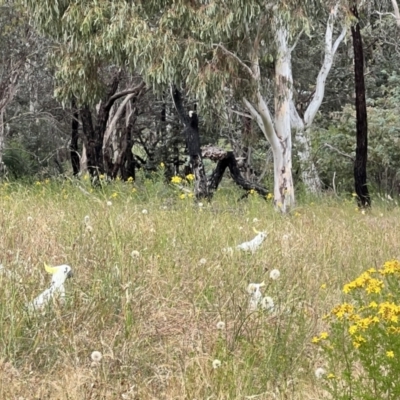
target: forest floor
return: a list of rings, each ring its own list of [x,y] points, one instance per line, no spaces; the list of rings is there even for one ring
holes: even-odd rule
[[[294,399],[329,399],[327,376],[315,377],[318,367],[329,373],[330,364],[321,348],[312,343],[312,338],[329,329],[323,316],[344,300],[343,285],[354,279],[363,271],[400,257],[400,209],[392,203],[379,203],[366,213],[358,211],[350,194],[342,198],[325,197],[302,203],[289,215],[283,216],[274,211],[271,203],[253,194],[239,203],[240,192],[230,187],[219,190],[210,204],[197,205],[187,193],[148,178],[135,188],[131,183],[118,182],[93,190],[86,181],[43,181],[32,184],[0,183],[0,301],[0,399]],[[51,278],[44,269],[43,264],[69,264],[75,275],[65,282],[65,304],[56,298],[40,311],[27,308],[27,304],[49,286]],[[271,297],[274,305],[268,309],[249,310],[248,284],[263,282],[262,295]],[[254,237],[254,230],[267,232],[267,238],[253,254],[235,249],[237,245]]]

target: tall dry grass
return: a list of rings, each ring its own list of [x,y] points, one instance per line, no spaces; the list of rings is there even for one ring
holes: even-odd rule
[[[400,229],[398,208],[377,205],[365,215],[356,211],[352,200],[320,199],[315,203],[302,204],[291,215],[282,216],[274,212],[271,205],[252,195],[247,201],[237,202],[238,193],[228,188],[219,191],[211,204],[200,207],[189,198],[181,200],[175,192],[156,179],[142,181],[134,191],[131,185],[118,182],[93,191],[86,182],[39,182],[33,186],[0,183],[0,262],[4,267],[0,275],[0,399],[319,399],[327,397],[314,375],[315,368],[325,365],[323,359],[310,339],[323,329],[322,315],[341,299],[343,284],[366,268],[399,256]],[[65,263],[72,266],[75,276],[66,282],[66,304],[53,303],[42,312],[30,312],[25,306],[49,285],[50,278],[43,269],[43,262],[54,265]],[[267,282],[262,294],[271,296],[275,304],[274,311],[249,312],[247,286],[251,282]],[[253,228],[269,232],[266,240],[255,254],[222,252],[223,248],[232,247],[254,236]],[[282,273],[278,281],[271,280],[268,273],[276,267]],[[93,351],[100,351],[104,357],[97,364],[90,359]],[[221,362],[220,368],[213,368],[214,359]],[[225,322],[223,329],[217,329],[217,322]]]

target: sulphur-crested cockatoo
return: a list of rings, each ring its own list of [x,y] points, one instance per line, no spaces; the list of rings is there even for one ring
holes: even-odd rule
[[[50,287],[44,291],[38,296],[29,304],[29,308],[34,309],[41,309],[45,305],[52,299],[54,295],[59,295],[61,299],[64,299],[65,293],[64,283],[66,279],[72,276],[72,270],[70,266],[65,264],[59,266],[51,267],[45,264],[45,271],[52,275],[52,278]]]
[[[258,249],[264,240],[266,238],[267,234],[266,232],[260,232],[254,229],[255,233],[257,233],[257,236],[256,236],[250,241],[239,244],[236,248],[243,251],[249,251],[253,253]]]

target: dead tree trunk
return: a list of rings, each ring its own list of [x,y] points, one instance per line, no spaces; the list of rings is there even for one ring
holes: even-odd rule
[[[371,201],[367,184],[367,171],[366,171],[368,151],[368,136],[367,113],[365,94],[364,67],[362,39],[359,22],[356,25],[351,27],[354,55],[355,82],[356,102],[356,136],[357,134],[356,154],[354,166],[355,189],[357,196],[358,207],[367,207],[371,205]],[[354,16],[359,19],[358,11],[355,4],[351,10]]]
[[[71,162],[73,170],[73,175],[75,176],[79,174],[80,170],[80,159],[78,151],[78,141],[79,135],[78,131],[79,127],[79,115],[78,111],[76,107],[76,102],[74,98],[71,103],[72,114],[71,135],[70,150],[70,154]]]
[[[210,177],[209,176],[208,182],[210,193],[213,194],[218,188],[226,168],[229,168],[230,174],[236,184],[249,192],[253,190],[263,197],[266,198],[270,192],[264,187],[258,184],[251,182],[242,176],[234,154],[232,151],[226,151],[213,146],[207,146],[203,148],[202,153],[203,158],[207,158],[213,161],[217,161],[217,165]]]
[[[197,199],[205,198],[209,200],[210,196],[208,187],[206,174],[202,160],[198,122],[198,118],[196,112],[190,111],[188,115],[186,114],[183,106],[180,92],[174,87],[172,94],[175,106],[182,122],[185,126],[184,133],[189,154],[190,164],[195,176],[195,195]]]

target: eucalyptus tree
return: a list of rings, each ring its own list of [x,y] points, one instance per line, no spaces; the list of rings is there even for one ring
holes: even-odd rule
[[[186,88],[187,92],[198,100],[200,112],[206,116],[213,109],[221,110],[228,96],[240,98],[270,144],[274,161],[274,204],[283,212],[287,212],[295,203],[292,173],[292,128],[296,127],[304,149],[301,160],[309,158],[308,142],[302,133],[311,123],[322,101],[326,77],[331,66],[334,53],[345,34],[344,28],[332,44],[333,27],[341,10],[339,1],[286,0],[278,2],[270,0],[196,0],[147,0],[129,1],[25,0],[32,20],[43,33],[51,36],[60,44],[55,53],[55,61],[58,66],[57,74],[60,84],[57,90],[58,96],[65,100],[75,96],[79,102],[96,102],[99,98],[99,89],[94,80],[99,63],[104,61],[129,67],[142,75],[147,84],[160,91],[173,84]],[[294,105],[291,54],[303,32],[311,32],[315,18],[323,16],[328,19],[325,40],[325,57],[307,113],[307,119],[301,120]],[[315,169],[304,174],[307,186],[313,187],[314,183],[307,183],[307,173],[315,181]]]
[[[31,46],[32,32],[27,27],[24,15],[20,13],[14,1],[0,1],[0,97],[0,175],[4,169],[3,159],[5,144],[5,125],[4,121],[6,109],[12,101],[17,92],[20,79],[25,73],[27,60],[31,52],[30,47]]]

